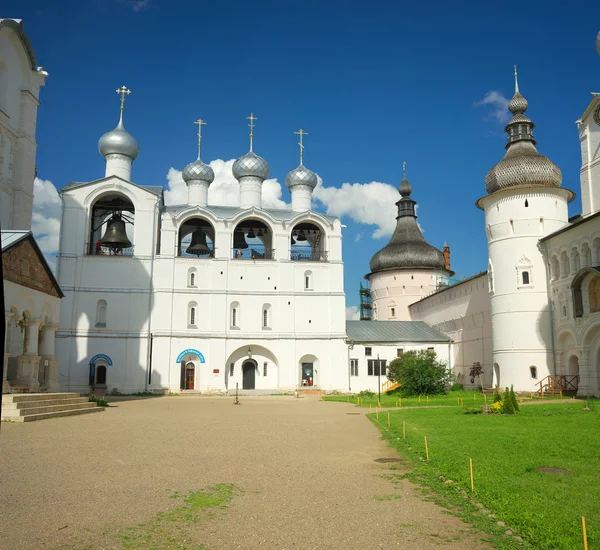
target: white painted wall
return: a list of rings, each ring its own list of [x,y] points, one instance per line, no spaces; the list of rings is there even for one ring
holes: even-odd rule
[[[583,117],[578,122],[578,127],[582,158],[582,165],[580,173],[580,179],[582,210],[583,215],[587,215],[595,212],[600,209],[600,124],[595,120],[596,112],[600,107],[600,96],[596,95],[586,110]],[[600,115],[596,116],[600,119]]]

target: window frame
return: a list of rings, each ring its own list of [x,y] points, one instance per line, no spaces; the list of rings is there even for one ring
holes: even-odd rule
[[[372,357],[372,347],[365,347],[365,356],[368,357]]]
[[[350,358],[350,376],[355,377],[359,376],[358,363],[358,358]]]
[[[383,359],[369,359],[367,362],[367,376],[387,376],[387,360]]]

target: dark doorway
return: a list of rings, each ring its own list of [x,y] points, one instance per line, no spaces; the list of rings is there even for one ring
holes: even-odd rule
[[[103,365],[101,365],[97,367],[97,374],[96,383],[99,385],[105,385],[106,383],[106,367]]]
[[[314,382],[313,375],[313,363],[302,363],[302,386],[313,386]]]
[[[248,361],[243,364],[242,370],[243,368],[243,389],[255,389],[255,375],[256,367],[253,362]]]
[[[189,363],[186,365],[185,378],[185,390],[194,390],[195,374],[195,368],[193,363]]]

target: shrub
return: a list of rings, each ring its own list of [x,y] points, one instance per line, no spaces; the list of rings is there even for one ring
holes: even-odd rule
[[[494,390],[493,403],[497,403],[502,402],[502,398],[497,388]]]
[[[507,387],[505,390],[502,402],[502,414],[516,414],[518,411],[518,404],[516,401],[516,396],[511,385],[511,390]]]
[[[454,382],[451,386],[450,390],[453,391],[461,391],[465,388],[464,387],[461,383],[457,382]]]
[[[500,401],[496,401],[489,407],[489,411],[493,414],[500,414],[502,411],[502,402]]]
[[[443,361],[439,360],[433,350],[411,350],[401,355],[403,356],[395,359],[388,365],[387,379],[402,384],[402,395],[432,395],[445,393],[445,389],[452,381],[452,376]]]
[[[462,410],[462,414],[471,415],[478,414],[482,414],[483,412],[483,406],[471,405],[467,405],[469,406],[464,406]]]
[[[367,390],[362,390],[358,395],[361,397],[371,398],[374,397],[375,393],[371,391]]]
[[[519,406],[517,398],[512,385],[511,386],[510,393],[510,397],[514,411],[517,412],[519,411]]]
[[[110,407],[109,403],[105,399],[93,396],[89,396],[88,401],[97,403],[98,406],[103,407]]]

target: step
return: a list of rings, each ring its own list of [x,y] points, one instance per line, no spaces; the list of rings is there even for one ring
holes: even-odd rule
[[[61,411],[52,412],[37,414],[30,415],[9,419],[15,422],[27,422],[46,419],[50,418],[70,416],[90,413],[103,412],[105,407],[96,407],[94,408],[80,409]]]
[[[75,397],[73,398],[67,398],[58,400],[56,399],[51,400],[43,399],[32,401],[27,401],[9,402],[7,403],[3,402],[2,407],[3,410],[9,410],[18,409],[25,410],[31,408],[58,405],[72,405],[89,402],[87,397]]]
[[[59,412],[71,410],[81,410],[85,409],[96,408],[96,403],[86,401],[86,402],[75,404],[65,404],[46,406],[40,406],[21,409],[3,410],[2,415],[3,419],[22,417],[39,414],[46,413]]]
[[[38,393],[16,394],[6,394],[2,396],[2,402],[5,403],[21,402],[43,400],[73,398],[80,397],[80,393]]]

